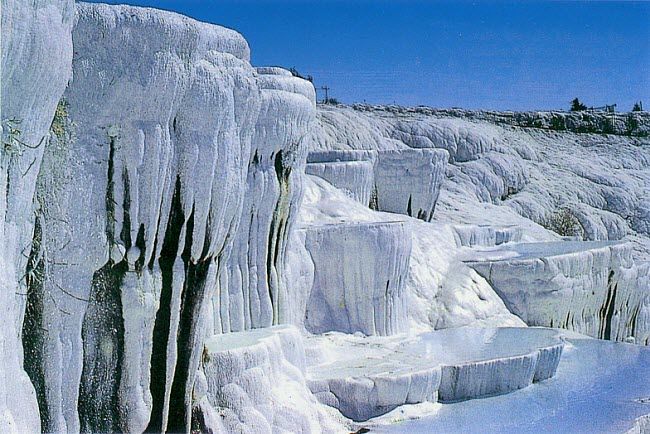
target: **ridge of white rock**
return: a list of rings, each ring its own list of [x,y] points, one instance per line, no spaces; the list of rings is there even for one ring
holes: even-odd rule
[[[75,7],[71,0],[41,0],[32,2],[1,0],[1,26],[2,30],[0,80],[1,85],[0,114],[3,149],[0,156],[0,315],[4,321],[0,330],[0,431],[8,433],[27,431],[38,432],[41,428],[35,390],[23,368],[23,351],[21,343],[26,290],[30,277],[25,273],[34,225],[32,201],[36,187],[36,180],[50,127],[59,100],[71,75],[72,43],[70,32]]]
[[[469,254],[468,264],[486,278],[511,310],[529,325],[559,327],[602,339],[622,341],[633,339],[636,343],[647,345],[650,341],[650,299],[648,266],[634,264],[629,243],[611,242],[577,242],[565,241],[550,243],[529,243],[504,245],[498,248]]]
[[[440,149],[413,149],[405,148],[371,151],[347,150],[335,150],[310,152],[307,158],[307,174],[320,176],[338,188],[348,192],[351,197],[377,210],[408,215],[427,221],[431,221],[443,179],[448,157],[448,153]],[[371,163],[373,172],[368,171]]]
[[[524,227],[528,241],[552,240],[553,235],[539,227],[565,208],[575,217],[575,231],[585,240],[611,240],[624,239],[634,243],[634,257],[642,260],[650,255],[650,236],[648,232],[648,198],[650,193],[650,138],[642,136],[605,135],[567,130],[558,131],[526,126],[511,126],[508,122],[496,123],[488,116],[467,116],[459,111],[375,106],[320,106],[311,149],[321,152],[335,150],[374,150],[414,148],[441,148],[447,150],[450,156],[446,179],[442,185],[434,219],[442,222],[481,225],[516,225]],[[641,115],[639,122],[646,129],[648,124]]]
[[[408,329],[421,331],[470,325],[479,326],[525,326],[524,322],[510,312],[484,278],[462,262],[456,232],[452,226],[428,223],[400,214],[376,212],[350,198],[344,193],[318,177],[307,176],[303,201],[299,213],[299,223],[301,228],[317,227],[327,225],[334,230],[338,227],[343,235],[350,225],[358,224],[357,238],[362,236],[361,227],[372,228],[379,222],[403,221],[405,234],[410,237],[410,253],[403,291],[406,298],[406,316],[409,322]],[[294,281],[302,283],[295,285],[297,293],[310,296],[314,282],[314,268],[318,265],[305,250],[305,238],[296,240],[292,245],[294,268],[307,271]],[[331,279],[340,279],[340,264],[328,258],[323,250],[318,258],[325,263],[325,268],[336,274]],[[377,251],[369,253],[379,264],[384,254],[379,246]],[[364,260],[359,258],[352,258],[357,263]],[[340,250],[342,246],[336,246],[336,251]]]
[[[495,246],[510,242],[518,242],[522,241],[523,231],[522,227],[513,225],[498,227],[487,225],[454,225],[453,229],[456,234],[458,245],[464,247],[487,246]]]
[[[213,330],[216,334],[270,326],[284,321],[284,311],[292,309],[285,278],[285,261],[288,242],[302,194],[302,174],[304,170],[305,147],[302,138],[314,117],[315,93],[310,83],[290,75],[278,74],[271,75],[277,68],[265,70],[264,80],[258,83],[261,89],[262,103],[252,141],[253,151],[248,163],[248,170],[240,224],[234,237],[234,244],[228,260],[220,276],[219,289],[212,301]]]
[[[390,150],[378,152],[375,176],[375,181],[377,192],[377,209],[382,211],[406,214],[428,222],[433,218],[433,214],[443,179],[449,153],[439,149],[403,149],[401,150]]]
[[[374,165],[372,161],[332,161],[334,162],[312,163],[306,164],[306,174],[317,176],[324,179],[339,189],[343,191],[358,202],[369,206],[373,197],[373,193],[375,185],[374,170]]]

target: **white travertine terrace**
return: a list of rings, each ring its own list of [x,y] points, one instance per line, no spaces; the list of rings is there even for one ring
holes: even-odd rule
[[[314,85],[282,67],[252,67],[248,43],[236,31],[155,9],[53,0],[2,0],[2,148],[0,164],[0,432],[323,432],[357,431],[360,421],[408,405],[437,400],[450,402],[512,391],[553,376],[562,351],[555,330],[525,328],[526,324],[566,328],[601,338],[648,345],[650,337],[650,142],[643,136],[650,124],[645,114],[633,114],[637,129],[626,132],[623,117],[614,117],[614,134],[600,135],[603,116],[548,113],[503,113],[392,107],[316,105]],[[561,132],[551,128],[560,117],[566,124]],[[639,417],[634,429],[643,430],[648,418]]]

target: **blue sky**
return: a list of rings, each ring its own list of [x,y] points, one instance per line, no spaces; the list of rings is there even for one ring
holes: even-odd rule
[[[295,67],[302,73],[314,76],[316,86],[329,85],[332,96],[344,102],[395,103],[403,105],[525,110],[567,108],[570,100],[577,96],[590,106],[618,103],[618,110],[629,110],[635,101],[642,100],[650,109],[650,2],[558,1],[510,1],[326,0],[125,0],[130,4],[156,7],[179,12],[201,20],[234,28],[245,36],[251,47],[253,64]]]

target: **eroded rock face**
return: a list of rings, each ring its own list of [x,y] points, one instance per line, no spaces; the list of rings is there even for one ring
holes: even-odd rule
[[[448,153],[439,149],[408,149],[383,151],[378,153],[375,176],[377,192],[377,205],[379,210],[404,214],[429,222],[433,217],[435,207],[443,180],[448,157]]]
[[[220,289],[212,300],[214,333],[223,333],[270,326],[285,321],[283,312],[293,309],[288,298],[285,277],[285,261],[288,241],[302,194],[302,176],[306,149],[302,138],[313,120],[315,108],[315,93],[311,84],[279,68],[260,68],[263,73],[257,78],[261,89],[261,109],[257,120],[248,167],[241,219],[229,259],[220,276]]]
[[[441,149],[416,149],[405,148],[382,150],[340,150],[316,151],[308,153],[306,173],[321,177],[359,202],[376,210],[407,215],[426,221],[432,219],[438,197],[445,173],[449,153]],[[314,147],[313,138],[310,144]]]
[[[407,322],[406,294],[404,290],[409,268],[409,260],[411,252],[411,237],[403,222],[372,222],[374,223],[332,224],[305,228],[305,246],[314,263],[314,280],[306,310],[305,326],[311,333],[321,333],[334,330],[349,333],[360,332],[367,335],[389,335],[404,330]]]
[[[199,416],[203,420],[210,420],[205,414],[218,411],[217,419],[226,432],[270,433],[275,432],[330,433],[347,431],[336,419],[334,410],[318,404],[308,387],[306,379],[305,355],[302,337],[296,328],[288,326],[279,326],[237,333],[216,335],[206,341],[206,349],[203,361],[205,373],[196,397],[207,401],[209,408]],[[213,430],[219,433],[217,424],[204,423],[202,432]]]
[[[47,143],[36,194],[38,209],[28,269],[37,273],[30,281],[24,338],[31,351],[25,364],[38,393],[43,427],[46,431],[189,431],[193,389],[206,332],[219,322],[226,332],[240,327],[267,326],[278,320],[279,278],[293,208],[300,195],[291,170],[300,162],[300,140],[314,115],[313,87],[307,82],[281,73],[261,75],[250,66],[248,45],[237,32],[161,11],[123,6],[79,4],[73,34],[75,48],[74,77],[63,98],[59,132]],[[255,302],[247,299],[246,306],[225,302],[226,316],[213,315],[211,299],[219,287],[218,295],[262,293],[265,306],[246,318]],[[245,285],[230,277],[241,271]]]
[[[73,2],[69,0],[42,0],[30,2],[2,0],[2,30],[1,65],[2,100],[1,112],[3,148],[0,157],[0,314],[4,322],[0,330],[0,432],[36,432],[40,430],[37,402],[34,389],[23,369],[23,357],[20,339],[28,282],[33,276],[26,271],[34,224],[32,200],[46,140],[57,104],[71,74],[72,44],[70,32],[74,10]]]
[[[605,242],[564,242],[536,243],[516,245],[485,253],[485,257],[467,263],[488,280],[504,301],[510,310],[530,325],[565,328],[602,339],[622,341],[632,338],[638,344],[648,344],[650,327],[649,316],[650,295],[647,284],[650,276],[648,264],[634,264],[629,244]]]

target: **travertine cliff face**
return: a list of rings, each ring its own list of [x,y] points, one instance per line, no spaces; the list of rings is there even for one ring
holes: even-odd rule
[[[234,244],[229,260],[220,276],[219,290],[212,300],[214,333],[248,330],[254,328],[267,327],[284,321],[282,308],[290,308],[291,300],[287,298],[287,285],[284,279],[287,243],[294,224],[296,210],[300,203],[306,148],[303,138],[313,119],[315,108],[315,93],[310,83],[294,77],[287,71],[276,68],[260,68],[258,80],[261,91],[261,107],[252,141],[252,152],[247,164],[246,185],[239,228],[234,236]]]
[[[358,106],[320,106],[311,146],[316,155],[361,155],[401,151],[405,148],[447,150],[449,159],[433,221],[454,227],[461,250],[493,250],[498,243],[540,241],[537,256],[522,257],[514,251],[533,249],[532,244],[498,250],[496,259],[481,262],[481,252],[465,252],[461,254],[496,291],[510,311],[531,325],[569,328],[596,337],[621,341],[634,339],[642,345],[648,342],[647,262],[650,252],[647,197],[650,190],[650,141],[644,132],[650,123],[646,112],[614,115],[598,113],[504,113],[356,105]],[[416,311],[428,300],[447,300],[426,315],[440,328],[457,323],[459,317],[479,319],[477,307],[486,304],[479,302],[464,303],[459,295],[483,279],[470,278],[454,265],[446,273],[454,291],[437,291],[436,280],[424,276],[437,275],[446,267],[431,260],[435,246],[420,251],[420,244],[425,245],[428,237],[417,230],[410,266],[420,270],[409,275],[410,293],[421,299],[412,305]],[[553,230],[585,240],[621,240],[629,243],[594,250],[593,243],[544,243],[561,239]],[[622,119],[635,119],[635,131],[627,131],[619,124]],[[445,311],[462,312],[467,305],[469,315],[446,316]],[[616,121],[612,130],[604,130],[603,123],[609,119]],[[415,165],[403,162],[404,172]],[[557,127],[558,118],[565,126]],[[394,188],[396,182],[384,183]],[[572,245],[570,254],[564,251]]]
[[[555,115],[442,114],[424,109],[316,107],[313,85],[279,67],[251,67],[249,46],[237,32],[160,10],[56,0],[2,0],[2,148],[0,163],[0,432],[102,432],[275,431],[332,432],[357,430],[357,426],[316,399],[309,387],[322,361],[348,347],[331,348],[327,341],[347,341],[382,350],[403,339],[402,332],[427,332],[435,342],[435,329],[465,326],[521,326],[539,313],[535,300],[525,308],[507,298],[511,273],[542,295],[569,281],[579,296],[569,310],[586,316],[576,329],[592,333],[595,315],[604,315],[609,325],[598,337],[623,339],[632,334],[647,344],[649,324],[647,289],[648,266],[633,263],[650,250],[647,194],[650,189],[646,115],[636,115],[635,138],[548,132]],[[493,271],[477,272],[463,263],[502,243],[557,240],[558,236],[538,225],[560,208],[572,211],[583,239],[626,239],[635,242],[616,255],[584,252],[548,261],[532,283],[510,261],[502,267],[505,285]],[[340,410],[364,393],[372,410],[358,420],[407,403],[422,402],[430,393],[403,386],[413,373],[369,383],[365,364],[354,364],[365,388],[335,388]],[[521,382],[497,361],[488,365],[502,373],[498,383],[483,389],[481,370],[463,373],[465,393],[447,395],[449,400],[506,392],[535,381],[530,363]],[[605,128],[600,117],[561,116],[568,130]],[[501,123],[539,122],[543,125],[534,131],[506,128]],[[517,348],[504,345],[505,358]],[[323,338],[309,334],[333,331]],[[586,297],[591,288],[600,298]]]
[[[7,227],[6,248],[18,253],[5,259],[27,275],[22,299],[1,304],[16,317],[17,329],[7,337],[7,345],[16,344],[24,309],[23,342],[27,350],[24,365],[36,390],[43,430],[61,432],[170,430],[189,430],[194,382],[206,332],[247,329],[279,323],[284,251],[300,191],[299,179],[304,153],[301,141],[315,113],[313,86],[276,67],[257,71],[249,64],[249,46],[237,32],[157,10],[117,6],[78,4],[72,37],[74,43],[73,78],[62,97],[70,72],[72,5],[51,5],[37,13],[65,15],[60,45],[25,49],[25,42],[13,38],[7,43],[17,54],[6,62],[17,65],[46,54],[60,55],[62,65],[50,62],[62,78],[43,83],[38,95],[15,102],[21,88],[40,83],[40,70],[2,89],[10,94],[2,110],[31,126],[19,138],[27,143],[39,143],[52,122],[51,133],[28,161],[26,151],[8,163],[10,204],[5,222],[22,222]],[[22,391],[31,404],[31,428],[39,429],[33,389],[23,374],[22,384],[5,389]],[[37,120],[20,116],[37,104],[42,112]],[[25,39],[41,38],[46,30],[35,27]],[[20,368],[19,353],[5,365]],[[2,294],[8,297],[18,288],[7,288]],[[28,22],[26,17],[15,17],[17,23]],[[17,172],[32,171],[18,180]]]
[[[20,339],[28,283],[33,277],[26,272],[34,224],[34,209],[32,203],[42,156],[55,109],[71,74],[72,44],[70,32],[74,11],[72,0],[40,0],[31,2],[2,0],[1,93],[1,110],[3,149],[0,156],[0,253],[0,315],[2,322],[0,329],[0,432],[36,431],[40,429],[37,404],[34,389],[22,368],[22,354]]]
[[[620,341],[631,340],[642,345],[650,344],[650,319],[649,264],[634,264],[629,243],[603,242],[576,242],[564,241],[552,243],[533,243],[521,245],[505,246],[493,252],[484,253],[469,263],[476,271],[488,280],[511,311],[521,318],[529,325],[564,328],[597,338]],[[514,257],[507,253],[515,253]]]

